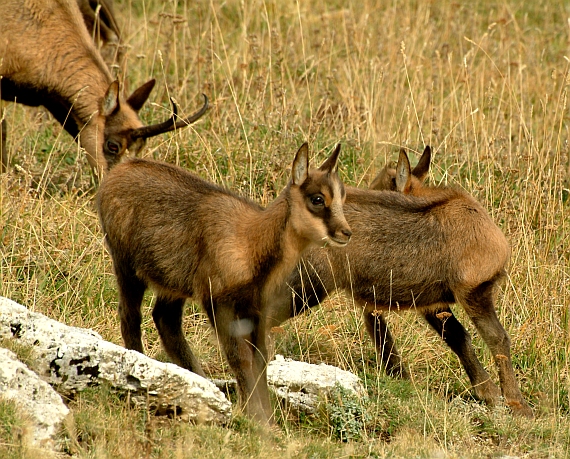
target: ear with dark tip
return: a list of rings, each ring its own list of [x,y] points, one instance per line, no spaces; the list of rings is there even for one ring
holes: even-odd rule
[[[308,144],[304,143],[299,149],[296,154],[292,167],[292,180],[294,185],[301,186],[308,176],[309,165],[308,150]]]
[[[403,193],[408,193],[411,189],[411,168],[409,160],[405,150],[401,148],[398,161],[396,168],[396,190]]]
[[[142,85],[138,88],[128,97],[127,102],[133,109],[138,112],[142,107],[147,100],[151,92],[155,85],[156,81],[155,79],[152,79]]]
[[[340,152],[341,146],[339,143],[333,152],[325,162],[320,166],[319,170],[325,172],[331,172],[335,169],[337,162],[338,157]]]
[[[428,144],[425,148],[423,153],[414,169],[412,170],[412,174],[421,181],[423,182],[427,176],[429,169],[431,161],[431,148]]]
[[[111,83],[104,96],[101,103],[101,107],[102,115],[107,117],[113,114],[118,110],[120,105],[119,100],[119,83],[117,79]]]

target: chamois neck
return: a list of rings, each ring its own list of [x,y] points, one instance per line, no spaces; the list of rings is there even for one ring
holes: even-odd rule
[[[78,69],[59,81],[54,81],[52,87],[56,88],[55,94],[61,94],[73,108],[77,119],[85,125],[100,108],[102,98],[113,80],[107,67],[93,46],[92,46],[71,48],[68,53],[56,57],[63,68]]]
[[[257,260],[267,260],[270,265],[275,267],[278,272],[282,266],[285,270],[289,266],[294,267],[300,257],[300,253],[310,244],[309,240],[296,232],[290,222],[291,207],[290,184],[269,206],[257,213],[254,224],[257,231],[255,232],[261,237],[253,237],[252,248],[256,255]],[[261,262],[262,266],[266,263]]]
[[[68,87],[62,92],[66,97],[69,102],[73,105],[76,116],[81,123],[87,124],[92,117],[96,115],[96,112],[100,110],[101,102],[106,90],[112,82],[110,75],[102,74],[98,78],[94,78],[87,81],[78,81]],[[96,73],[94,69],[94,74]]]

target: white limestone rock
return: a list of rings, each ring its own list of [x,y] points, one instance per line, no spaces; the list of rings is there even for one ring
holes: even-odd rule
[[[267,375],[269,388],[281,399],[285,400],[293,409],[311,414],[316,411],[319,396],[329,393],[337,384],[357,396],[364,396],[366,392],[360,381],[359,377],[350,372],[325,364],[318,365],[286,359],[280,355],[276,355],[274,360],[268,364]]]
[[[31,423],[29,437],[23,439],[30,441],[29,448],[51,451],[60,449],[60,445],[56,438],[58,432],[65,418],[69,414],[69,410],[63,402],[61,397],[49,384],[42,380],[24,364],[20,362],[14,353],[6,349],[0,348],[0,398],[13,400],[26,416]]]
[[[71,327],[34,312],[8,299],[0,297],[0,338],[16,339],[33,349],[33,370],[64,394],[70,394],[105,381],[117,389],[131,391],[131,399],[144,404],[148,402],[161,412],[173,412],[191,421],[224,424],[229,421],[231,414],[231,404],[217,387],[208,380],[173,364],[160,362],[133,351],[103,340],[100,335],[90,330]]]

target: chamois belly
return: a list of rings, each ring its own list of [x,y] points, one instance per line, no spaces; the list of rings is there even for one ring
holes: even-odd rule
[[[456,302],[455,296],[453,292],[446,282],[438,281],[429,284],[421,285],[395,285],[385,284],[363,283],[353,286],[352,291],[355,298],[358,302],[374,309],[385,310],[392,309],[425,308],[437,303],[451,304]]]

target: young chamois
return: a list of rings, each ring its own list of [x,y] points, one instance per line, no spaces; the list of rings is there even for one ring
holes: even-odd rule
[[[423,187],[423,183],[428,174],[431,161],[431,146],[426,146],[422,155],[412,171],[406,151],[401,149],[396,169],[392,168],[387,165],[382,169],[372,182],[369,188],[373,190],[383,190],[398,191],[405,194],[420,195]]]
[[[533,416],[522,396],[511,364],[510,339],[497,317],[494,302],[495,287],[504,276],[510,250],[505,237],[478,202],[464,191],[445,187],[423,187],[421,183],[429,168],[429,147],[412,173],[406,153],[401,151],[397,170],[385,169],[373,184],[377,187],[398,191],[373,191],[346,187],[345,216],[354,233],[349,247],[309,251],[286,283],[294,292],[293,302],[282,297],[283,306],[276,308],[273,325],[316,305],[337,288],[344,289],[364,308],[366,327],[388,372],[408,377],[382,314],[382,311],[412,309],[419,312],[458,356],[474,388],[476,396],[491,405],[498,404],[501,393],[477,358],[468,333],[453,314],[449,306],[452,302],[461,304],[491,351],[497,365],[502,393],[515,415]]]
[[[196,373],[205,375],[181,331],[184,300],[192,297],[201,303],[216,332],[229,364],[236,376],[240,401],[247,414],[262,422],[270,421],[272,417],[266,379],[268,318],[271,314],[273,296],[297,264],[303,251],[310,246],[345,246],[352,234],[343,214],[344,188],[335,170],[340,145],[318,170],[308,170],[308,147],[305,143],[297,152],[292,167],[292,180],[276,200],[265,209],[248,200],[172,165],[147,160],[133,159],[116,166],[103,180],[98,196],[98,208],[107,246],[112,257],[119,290],[119,311],[122,337],[127,348],[143,352],[141,337],[141,302],[145,291],[150,285],[157,294],[153,317],[166,352],[175,363]]]
[[[118,81],[113,81],[110,72],[97,50],[87,30],[76,0],[1,0],[0,5],[0,95],[3,100],[19,102],[31,106],[44,105],[72,136],[85,148],[90,165],[99,176],[119,161],[127,149],[135,154],[143,147],[146,138],[188,125],[201,117],[207,108],[207,99],[201,110],[186,119],[175,120],[176,113],[166,122],[150,126],[142,126],[138,113],[156,82],[151,80],[139,87],[125,100],[121,97]],[[3,146],[2,157],[2,171],[7,165],[7,153]]]

